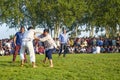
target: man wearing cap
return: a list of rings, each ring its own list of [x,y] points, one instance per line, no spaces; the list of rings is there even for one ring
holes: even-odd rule
[[[59,55],[60,57],[63,51],[63,56],[64,58],[67,52],[67,46],[69,43],[69,38],[67,34],[66,35],[66,31],[64,27],[63,30],[63,34],[62,32],[59,36],[60,46],[60,50]]]

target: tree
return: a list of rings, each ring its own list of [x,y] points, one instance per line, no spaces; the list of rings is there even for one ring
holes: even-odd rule
[[[1,0],[0,5],[0,10],[1,16],[0,14],[0,19],[2,23],[7,23],[11,29],[13,27],[18,27],[20,25],[20,21],[23,19],[23,15],[20,9],[21,1],[19,0]]]

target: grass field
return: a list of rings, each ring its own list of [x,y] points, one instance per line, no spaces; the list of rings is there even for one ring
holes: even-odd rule
[[[119,53],[117,54],[67,54],[67,55],[64,59],[62,56],[59,58],[58,59],[58,55],[55,54],[53,55],[54,67],[52,68],[49,67],[49,62],[48,62],[45,64],[42,63],[42,59],[44,58],[44,55],[36,55],[37,62],[36,60],[36,62],[38,67],[36,68],[32,68],[30,62],[26,63],[24,67],[20,67],[20,60],[18,55],[17,60],[15,63],[11,63],[12,57],[13,56],[1,56],[0,59],[0,80],[120,80],[120,55]],[[26,57],[29,59],[29,56]]]

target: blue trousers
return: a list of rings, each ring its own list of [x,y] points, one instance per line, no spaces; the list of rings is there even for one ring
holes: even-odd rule
[[[45,53],[45,57],[49,58],[47,59],[52,59],[52,54],[55,49],[54,48],[52,49],[46,50]]]

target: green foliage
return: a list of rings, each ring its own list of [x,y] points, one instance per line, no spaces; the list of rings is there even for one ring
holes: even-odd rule
[[[14,35],[10,35],[9,38],[12,39],[14,38]]]
[[[5,23],[9,24],[10,27],[17,27],[17,26],[22,18],[23,18],[23,15],[20,10],[20,4],[21,4],[20,0],[1,0],[0,3],[1,7],[0,5],[0,10],[1,14],[0,19],[3,23]]]
[[[53,57],[54,66],[53,68],[49,68],[49,61],[45,64],[42,63],[42,59],[44,58],[44,55],[36,55],[36,60],[38,67],[34,69],[32,67],[29,61],[29,56],[27,56],[28,62],[29,63],[25,63],[24,67],[20,67],[20,63],[19,56],[17,57],[17,61],[14,63],[10,63],[12,60],[12,56],[4,56],[0,57],[0,77],[1,80],[119,80],[120,78],[120,66],[119,61],[120,63],[120,58],[119,54],[95,54],[97,55],[91,54],[67,54],[66,58],[61,57],[59,58],[58,59],[58,55],[54,54]]]
[[[39,25],[42,25],[51,29],[60,28],[60,26],[54,26],[58,24],[60,24],[64,25],[69,28],[73,27],[73,31],[76,27],[77,26],[72,26],[75,24],[79,26],[82,25],[88,25],[86,30],[91,30],[92,32],[92,29],[98,27],[96,28],[102,27],[108,30],[108,34],[111,34],[116,32],[117,30],[117,25],[119,25],[120,23],[120,0],[1,0],[0,3],[0,21],[3,23],[7,23],[10,27],[18,27],[21,25],[32,25],[35,27]]]

